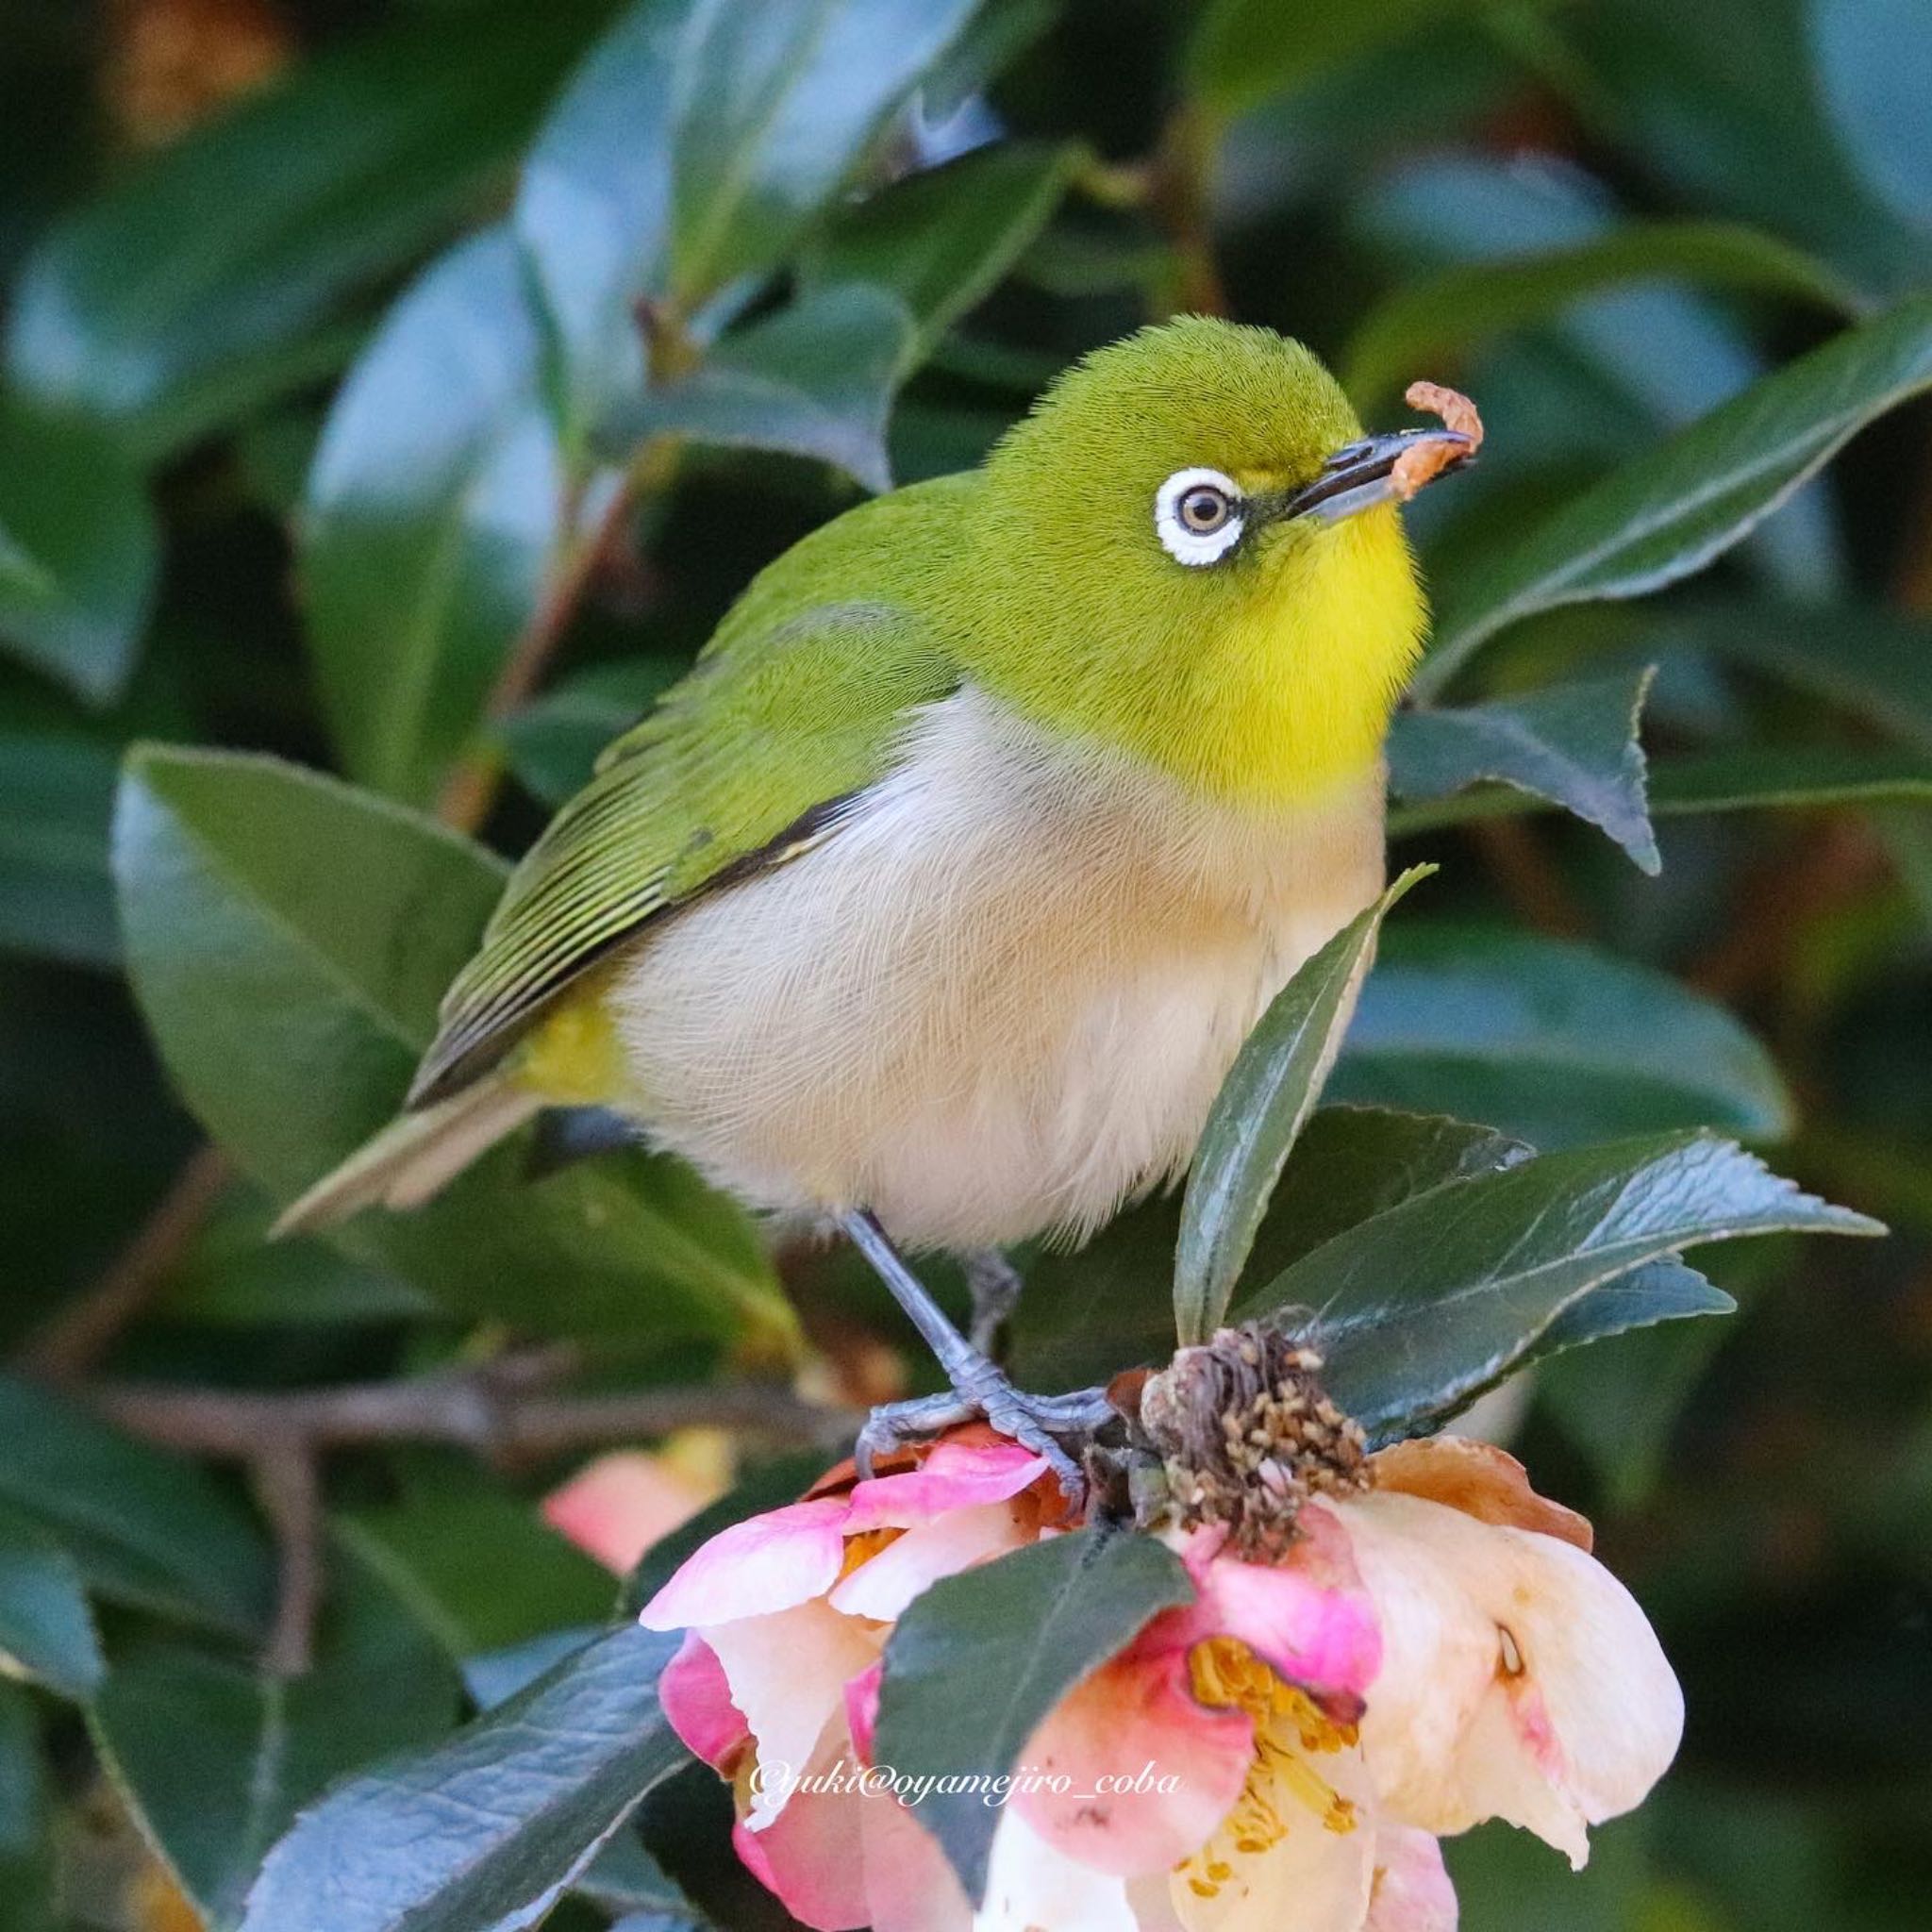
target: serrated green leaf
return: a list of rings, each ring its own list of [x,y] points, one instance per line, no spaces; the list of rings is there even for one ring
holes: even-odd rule
[[[460,1690],[453,1668],[431,1638],[389,1593],[353,1565],[337,1564],[335,1595],[319,1656],[309,1671],[291,1678],[180,1645],[135,1648],[111,1670],[90,1712],[96,1744],[181,1885],[213,1932],[229,1932],[240,1924],[248,1889],[269,1848],[306,1805],[344,1774],[390,1754],[428,1744],[454,1726]]]
[[[1346,387],[1360,407],[1379,403],[1422,373],[1469,355],[1496,336],[1532,327],[1595,293],[1634,284],[1670,280],[1786,296],[1852,316],[1861,305],[1857,293],[1833,271],[1773,234],[1739,224],[1693,220],[1630,222],[1578,244],[1446,269],[1398,289],[1369,314],[1351,339],[1342,361]]]
[[[479,186],[514,156],[560,72],[608,9],[608,0],[562,0],[534,10],[521,0],[495,0],[346,45],[301,63],[270,92],[195,130],[51,231],[26,267],[12,308],[6,370],[21,394],[102,418],[144,459],[167,455],[291,383],[313,380],[341,350],[325,340],[324,366],[315,366],[315,341],[351,294],[408,262],[475,201]]]
[[[1385,1428],[1384,1437],[1391,1439],[1445,1422],[1508,1377],[1586,1345],[1682,1321],[1731,1313],[1737,1308],[1734,1298],[1674,1257],[1650,1262],[1585,1292],[1556,1317],[1539,1338],[1489,1381],[1460,1390],[1440,1412],[1406,1414],[1398,1427]]]
[[[1347,1228],[1430,1189],[1480,1174],[1506,1171],[1532,1158],[1535,1149],[1491,1128],[1445,1116],[1338,1104],[1316,1111],[1294,1146],[1256,1243],[1247,1273],[1273,1274]]]
[[[887,1642],[874,1743],[875,1760],[908,1777],[1005,1777],[1019,1762],[1033,1733],[1073,1685],[1123,1648],[1160,1610],[1191,1601],[1193,1591],[1179,1559],[1160,1542],[1134,1532],[1086,1528],[1024,1548],[933,1584],[902,1614]],[[939,1842],[975,1905],[984,1894],[991,1846],[1002,1811],[977,1792],[935,1790],[914,1814]]]
[[[1406,709],[1395,718],[1388,747],[1391,789],[1407,801],[1441,800],[1482,782],[1499,782],[1557,805],[1603,830],[1647,874],[1656,874],[1661,864],[1646,805],[1646,761],[1638,732],[1653,669],[1634,675],[1559,685],[1468,707]]]
[[[391,1763],[340,1786],[301,1818],[270,1855],[248,1901],[244,1932],[516,1932],[538,1922],[622,1825],[653,1787],[689,1759],[658,1707],[656,1679],[682,1639],[625,1626],[566,1657],[522,1692],[426,1754]]]
[[[272,1199],[285,1204],[391,1115],[432,1030],[441,991],[471,950],[503,886],[504,867],[473,844],[381,799],[269,758],[149,748],[132,756],[116,814],[115,859],[129,966],[138,997],[175,1082],[204,1124]],[[494,1315],[540,1332],[713,1337],[732,1328],[735,1311],[783,1324],[789,1319],[766,1264],[747,1241],[716,1239],[715,1219],[742,1220],[726,1203],[641,1158],[578,1167],[521,1186],[514,1145],[481,1161],[418,1213],[363,1215],[328,1237],[347,1253],[421,1285],[464,1313]]]
[[[540,331],[526,306],[518,250],[502,228],[469,238],[430,268],[398,302],[336,398],[309,477],[303,518],[300,572],[311,658],[334,741],[350,775],[410,803],[427,804],[474,734],[507,655],[531,617],[565,533],[563,460],[541,393]]]
[[[92,1692],[104,1669],[98,1641],[77,1566],[42,1527],[10,1508],[0,1508],[0,1658],[12,1672],[72,1700],[82,1700]]]
[[[1325,1379],[1336,1400],[1373,1432],[1395,1434],[1451,1409],[1512,1368],[1567,1307],[1591,1290],[1695,1244],[1779,1229],[1875,1235],[1880,1224],[1806,1194],[1733,1144],[1707,1134],[1653,1137],[1539,1157],[1518,1167],[1417,1196],[1327,1242],[1238,1304],[1241,1320],[1307,1309],[1306,1325],[1326,1358]]]
[[[1023,1386],[1055,1388],[1102,1384],[1125,1366],[1164,1362],[1174,1349],[1172,1259],[1179,1241],[1180,1201],[1169,1193],[1140,1204],[1117,1217],[1074,1255],[1045,1248],[1020,1260],[1026,1285],[1012,1324],[1012,1363]],[[1346,1226],[1430,1186],[1528,1158],[1531,1149],[1492,1130],[1442,1117],[1348,1106],[1319,1108],[1299,1136],[1255,1239],[1243,1274],[1251,1280],[1267,1279]]]
[[[237,1635],[253,1636],[260,1626],[271,1592],[268,1550],[239,1506],[197,1467],[124,1435],[59,1395],[23,1380],[0,1376],[0,1438],[8,1447],[0,1461],[0,1502],[40,1527],[72,1558],[88,1588],[108,1598]]]
[[[1811,48],[1824,108],[1840,143],[1872,189],[1899,215],[1921,229],[1932,228],[1932,153],[1924,136],[1932,120],[1932,35],[1919,0],[1814,0],[1808,10]]]
[[[1186,1190],[1174,1265],[1174,1304],[1177,1337],[1183,1345],[1202,1343],[1219,1327],[1284,1164],[1334,1062],[1387,911],[1434,868],[1410,868],[1298,969],[1245,1041],[1217,1096],[1197,1145]]]
[[[689,376],[652,391],[616,410],[603,436],[613,454],[631,452],[649,437],[675,436],[717,446],[772,450],[827,462],[875,492],[892,487],[884,439],[890,405],[914,339],[911,316],[896,295],[860,283],[809,291],[788,308],[726,338]]]
[[[0,574],[0,645],[95,706],[118,697],[131,674],[155,594],[160,541],[144,486],[135,471],[94,425],[75,414],[61,414],[0,396],[0,521],[9,531],[15,567]]]
[[[1619,471],[1557,513],[1522,543],[1506,550],[1447,600],[1432,649],[1411,683],[1417,696],[1433,697],[1489,638],[1525,616],[1576,602],[1643,595],[1703,567],[1751,530],[1870,421],[1932,385],[1932,297],[1907,300],[1784,367]]]
[[[840,215],[804,264],[809,284],[828,288],[854,282],[884,288],[898,296],[913,318],[914,333],[908,348],[908,360],[921,360],[952,324],[987,295],[1042,228],[1059,203],[1078,159],[1078,150],[1071,145],[1008,142],[972,151],[942,166],[912,175]]]
[[[111,965],[119,952],[108,863],[108,830],[118,762],[111,749],[86,739],[51,733],[0,732],[0,948],[90,966]]]
[[[1755,1138],[1777,1138],[1790,1129],[1790,1103],[1769,1054],[1728,1012],[1659,974],[1583,946],[1499,928],[1435,924],[1388,934],[1329,1088],[1331,1098],[1426,1111],[1463,1110],[1542,1148],[1643,1131],[1707,1125]]]

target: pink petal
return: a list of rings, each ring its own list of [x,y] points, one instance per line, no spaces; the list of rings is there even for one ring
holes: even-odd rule
[[[1378,1491],[1411,1494],[1453,1507],[1482,1522],[1532,1530],[1569,1541],[1587,1553],[1592,1548],[1592,1526],[1578,1513],[1536,1493],[1521,1462],[1495,1444],[1471,1438],[1444,1435],[1401,1441],[1375,1453],[1369,1460]]]
[[[704,1627],[779,1611],[824,1594],[838,1578],[843,1560],[843,1535],[850,1506],[844,1498],[829,1497],[790,1505],[729,1526],[708,1541],[681,1566],[641,1611],[639,1622],[653,1629]]]
[[[1044,1459],[1012,1444],[941,1441],[916,1470],[860,1481],[849,1491],[848,1534],[882,1526],[910,1527],[962,1507],[1004,1501],[1021,1492],[1048,1472]]]
[[[709,1628],[704,1635],[724,1670],[734,1704],[743,1714],[757,1746],[757,1777],[748,1823],[753,1831],[762,1830],[782,1812],[828,1721],[842,1716],[845,1684],[877,1659],[881,1636],[816,1600],[766,1617],[741,1620]],[[836,1725],[842,1745],[845,1735],[842,1721]]]
[[[844,1707],[855,1753],[861,1763],[869,1765],[873,1762],[874,1740],[876,1728],[883,1672],[882,1657],[849,1680],[844,1687]]]
[[[1071,1779],[1071,1789],[1062,1792],[1029,1785],[1016,1791],[1011,1804],[1039,1836],[1061,1853],[1103,1872],[1124,1877],[1165,1871],[1209,1838],[1241,1790],[1254,1752],[1253,1722],[1240,1710],[1208,1708],[1192,1696],[1185,1648],[1163,1639],[1158,1619],[1141,1640],[1076,1686],[1028,1741],[1021,1762],[1047,1777]]]
[[[960,1886],[938,1843],[917,1820],[917,1814],[890,1794],[874,1792],[858,1799],[865,1865],[865,1893],[873,1932],[969,1932],[974,1917]]]
[[[694,1633],[688,1633],[681,1647],[660,1674],[658,1689],[659,1703],[670,1724],[687,1747],[714,1769],[727,1774],[752,1736],[742,1715],[733,1703],[724,1669],[710,1647]]]
[[[755,1830],[746,1820],[734,1828],[733,1843],[742,1863],[782,1902],[791,1916],[818,1932],[851,1932],[869,1924],[858,1801],[851,1792],[800,1790],[770,1823]],[[807,1776],[826,1774],[845,1763],[843,1725],[830,1724],[804,1767]]]
[[[1302,1536],[1284,1563],[1256,1564],[1219,1553],[1216,1532],[1195,1531],[1182,1554],[1197,1591],[1197,1601],[1185,1614],[1197,1637],[1224,1634],[1239,1638],[1289,1682],[1306,1690],[1341,1721],[1352,1721],[1381,1664],[1381,1641],[1374,1606],[1357,1574],[1344,1527],[1326,1508],[1311,1504],[1301,1511]]]
[[[616,1574],[626,1574],[652,1543],[688,1520],[710,1499],[707,1486],[661,1457],[640,1451],[620,1451],[598,1457],[543,1500],[541,1511],[550,1525]]]
[[[1027,1507],[1009,1500],[953,1508],[933,1520],[908,1529],[845,1576],[830,1592],[829,1602],[846,1614],[891,1622],[934,1581],[1035,1541],[1038,1529]]]
[[[1443,1861],[1440,1842],[1433,1835],[1408,1826],[1384,1824],[1377,1832],[1374,1850],[1375,1867],[1369,1910],[1363,1932],[1457,1932],[1458,1903]]]

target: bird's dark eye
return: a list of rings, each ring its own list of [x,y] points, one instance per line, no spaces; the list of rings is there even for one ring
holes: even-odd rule
[[[1189,530],[1197,534],[1211,534],[1224,525],[1232,511],[1231,502],[1221,491],[1209,485],[1197,485],[1187,491],[1181,498],[1177,508],[1180,520]]]

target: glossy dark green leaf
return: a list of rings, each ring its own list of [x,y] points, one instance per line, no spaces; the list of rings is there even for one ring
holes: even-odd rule
[[[77,1566],[42,1526],[13,1510],[0,1507],[0,1659],[9,1671],[70,1699],[84,1699],[92,1691],[104,1669],[97,1637]]]
[[[1204,11],[1187,54],[1187,78],[1191,92],[1219,118],[1231,118],[1273,96],[1301,87],[1329,71],[1364,57],[1441,17],[1469,16],[1478,10],[1474,0],[1361,0],[1348,7],[1327,6],[1321,0],[1216,0]]]
[[[1661,630],[1663,640],[1710,651],[1725,662],[1745,666],[1837,705],[1890,735],[1932,753],[1932,623],[1920,616],[1843,601],[1824,607],[1767,600],[1725,601],[1702,606]]]
[[[589,781],[598,754],[637,721],[688,666],[675,658],[641,654],[561,679],[506,722],[500,730],[510,766],[518,780],[541,803],[558,807]]]
[[[1390,788],[1407,801],[1443,799],[1476,784],[1496,781],[1557,804],[1606,832],[1645,874],[1657,874],[1661,863],[1646,806],[1646,763],[1638,730],[1653,672],[1646,670],[1633,676],[1578,681],[1461,708],[1419,708],[1398,713],[1389,742]]]
[[[198,1467],[124,1435],[61,1396],[25,1381],[0,1377],[0,1438],[8,1446],[0,1461],[0,1503],[42,1528],[72,1558],[87,1587],[105,1597],[239,1635],[254,1634],[262,1620],[271,1591],[267,1548],[241,1507]]]
[[[1412,868],[1394,881],[1377,901],[1341,929],[1296,972],[1250,1034],[1221,1089],[1196,1148],[1186,1191],[1174,1267],[1174,1302],[1177,1337],[1184,1345],[1204,1342],[1220,1325],[1285,1162],[1332,1068],[1386,914],[1432,868]]]
[[[116,1781],[212,1932],[229,1932],[241,1923],[245,1897],[265,1855],[307,1804],[336,1779],[377,1758],[434,1742],[452,1728],[458,1713],[459,1687],[452,1666],[430,1636],[389,1592],[338,1558],[335,1597],[312,1669],[293,1678],[181,1645],[138,1647],[115,1663],[92,1707],[92,1732]]]
[[[50,1780],[43,1757],[34,1700],[25,1687],[0,1676],[0,1932],[57,1932],[62,1922],[57,1917],[54,1891],[57,1875],[54,1839],[50,1826]]]
[[[1419,372],[1442,368],[1497,336],[1532,327],[1605,290],[1662,280],[1740,289],[1799,300],[1846,315],[1856,313],[1859,299],[1836,273],[1771,233],[1735,224],[1686,220],[1628,223],[1577,245],[1441,270],[1398,289],[1369,314],[1349,342],[1342,363],[1347,390],[1364,408],[1398,393]]]
[[[1703,1133],[1646,1138],[1538,1157],[1514,1168],[1419,1195],[1340,1235],[1242,1299],[1236,1313],[1246,1320],[1286,1309],[1306,1309],[1335,1398],[1371,1431],[1394,1433],[1452,1409],[1512,1367],[1569,1307],[1590,1291],[1690,1245],[1780,1229],[1876,1235],[1879,1224],[1804,1193],[1732,1143]]]
[[[458,1659],[523,1641],[561,1625],[594,1624],[608,1614],[615,1592],[609,1574],[545,1524],[530,1500],[480,1474],[465,1478],[453,1474],[444,1481],[421,1485],[399,1502],[355,1512],[343,1522],[341,1536],[372,1570],[382,1576],[433,1630],[450,1656]]]
[[[505,230],[493,229],[466,241],[432,267],[399,302],[339,393],[308,484],[300,570],[311,654],[333,737],[351,775],[411,803],[428,803],[479,724],[486,700],[514,641],[530,621],[564,530],[562,458],[541,395],[540,334],[526,304],[518,252]]]
[[[730,0],[696,9],[679,45],[673,142],[674,194],[667,292],[686,305],[739,275],[771,267],[829,203],[888,116],[967,25],[978,0]]]
[[[142,481],[104,435],[82,417],[31,408],[16,398],[0,398],[0,525],[8,532],[8,566],[0,569],[0,648],[5,648],[94,704],[106,703],[124,689],[147,624],[158,565],[158,537]]]
[[[566,1657],[522,1692],[426,1754],[394,1761],[341,1785],[303,1816],[268,1857],[249,1900],[245,1932],[513,1932],[536,1923],[659,1781],[689,1760],[658,1707],[655,1682],[682,1639],[625,1626]]]
[[[1851,330],[1788,365],[1619,471],[1557,512],[1524,541],[1505,550],[1446,600],[1435,644],[1411,685],[1419,696],[1436,694],[1480,646],[1504,627],[1534,612],[1593,599],[1641,596],[1702,568],[1749,531],[1869,422],[1932,385],[1932,298],[1914,298]]]
[[[527,165],[513,224],[558,343],[559,399],[571,446],[642,389],[646,362],[637,309],[641,299],[671,303],[687,320],[716,289],[774,266],[834,199],[884,121],[970,19],[976,0],[741,0],[701,7],[688,0],[637,0],[579,69],[537,142]]]
[[[813,291],[779,312],[726,338],[692,374],[618,409],[605,432],[614,450],[628,451],[649,437],[676,436],[712,445],[778,451],[830,463],[874,491],[891,488],[884,437],[891,401],[913,341],[912,317],[896,295],[858,283]]]
[[[1361,1001],[1329,1091],[1333,1098],[1435,1112],[1460,1110],[1543,1148],[1650,1130],[1707,1124],[1756,1138],[1774,1138],[1790,1130],[1790,1104],[1769,1055],[1726,1011],[1657,973],[1578,945],[1501,929],[1435,924],[1390,933]]]
[[[907,1776],[1005,1778],[1020,1761],[1035,1730],[1073,1685],[1123,1648],[1159,1610],[1191,1601],[1192,1591],[1178,1558],[1161,1543],[1134,1532],[1087,1528],[1036,1544],[934,1584],[899,1618],[887,1643],[874,1744],[874,1759]],[[939,1842],[974,1902],[984,1896],[991,1840],[1003,1812],[978,1790],[934,1790],[913,1813]]]
[[[888,289],[904,302],[916,325],[908,356],[921,359],[952,324],[987,295],[1042,228],[1062,198],[1079,156],[1074,147],[1036,142],[992,144],[905,178],[841,215],[808,259],[808,275],[821,287],[858,281]]]
[[[1808,808],[1839,804],[1924,803],[1932,800],[1932,754],[1882,747],[1761,745],[1675,758],[1655,766],[1653,808],[1659,816],[1761,808]]]
[[[274,760],[225,754],[144,749],[132,758],[117,817],[115,859],[131,975],[163,1058],[183,1097],[245,1174],[281,1204],[344,1157],[393,1111],[434,1026],[437,1004],[500,893],[504,868],[469,842],[378,798]],[[371,1211],[331,1235],[350,1254],[419,1284],[468,1314],[491,1313],[539,1330],[691,1336],[729,1330],[736,1311],[784,1324],[789,1318],[766,1267],[747,1241],[715,1231],[742,1219],[715,1196],[644,1160],[583,1165],[523,1186],[513,1144],[480,1162],[424,1209],[404,1216]]]
[[[25,271],[6,343],[8,375],[24,394],[100,416],[143,457],[162,455],[243,412],[275,390],[327,371],[341,344],[317,340],[347,296],[408,261],[475,201],[479,186],[510,160],[564,66],[608,10],[608,0],[559,0],[536,9],[515,0],[489,4],[428,15],[403,30],[364,39],[298,66],[281,85],[175,144],[52,231]]]
[[[1867,183],[1904,219],[1922,229],[1932,228],[1932,151],[1924,136],[1932,120],[1932,36],[1919,0],[1814,0],[1809,9],[1810,39],[1823,99],[1837,137]]]
[[[110,965],[119,953],[108,862],[108,830],[118,762],[110,748],[70,735],[0,732],[0,948],[86,965]]]

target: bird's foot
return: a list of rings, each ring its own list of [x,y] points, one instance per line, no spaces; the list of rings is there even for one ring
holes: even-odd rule
[[[1116,1416],[1104,1389],[1096,1388],[1057,1395],[1031,1394],[1018,1390],[1001,1370],[983,1357],[961,1364],[949,1392],[882,1405],[873,1410],[855,1443],[855,1461],[860,1475],[870,1477],[876,1457],[969,1422],[984,1420],[993,1430],[1046,1460],[1068,1500],[1076,1501],[1085,1491],[1086,1480],[1077,1453],[1096,1432]]]
[[[972,1314],[968,1334],[972,1345],[979,1354],[995,1362],[1003,1358],[1006,1329],[1023,1291],[1023,1278],[1010,1261],[996,1249],[985,1248],[969,1252],[961,1263],[971,1297]]]

